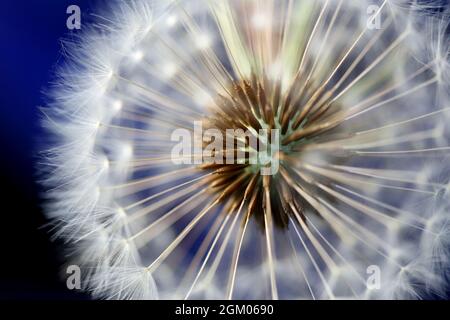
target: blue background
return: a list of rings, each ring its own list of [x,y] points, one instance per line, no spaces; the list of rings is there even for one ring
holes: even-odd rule
[[[33,0],[19,1],[1,1],[0,10],[0,149],[0,256],[0,298],[7,299],[19,298],[36,299],[73,299],[86,298],[82,294],[67,290],[60,276],[63,259],[61,245],[48,239],[47,231],[44,227],[45,221],[40,205],[38,189],[35,183],[34,164],[41,131],[39,124],[39,107],[46,104],[42,93],[51,79],[52,71],[60,58],[60,39],[69,32],[66,26],[66,8],[72,4],[80,5],[83,20],[100,1]]]

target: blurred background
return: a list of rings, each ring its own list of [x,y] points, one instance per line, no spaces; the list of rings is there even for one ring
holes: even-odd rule
[[[34,158],[37,154],[41,130],[39,126],[39,107],[46,104],[42,93],[51,79],[51,72],[60,58],[60,39],[70,32],[66,26],[66,21],[69,15],[65,13],[68,6],[74,4],[81,8],[82,18],[88,15],[100,1],[72,0],[21,0],[2,1],[0,8],[0,38],[2,43],[0,51],[0,169],[0,204],[0,299],[86,299],[87,297],[78,292],[68,290],[62,280],[64,256],[61,244],[49,240],[47,229],[43,227],[46,222],[40,206],[38,187],[35,182]]]

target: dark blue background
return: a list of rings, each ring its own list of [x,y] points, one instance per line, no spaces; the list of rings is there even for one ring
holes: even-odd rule
[[[47,230],[42,227],[46,222],[42,214],[35,179],[34,160],[40,135],[38,106],[46,105],[42,91],[51,79],[51,71],[60,58],[60,39],[70,31],[66,27],[66,8],[72,4],[80,5],[82,12],[82,18],[89,15],[93,6],[97,6],[100,1],[50,0],[8,0],[1,2],[0,9],[0,170],[0,298],[62,299],[85,298],[81,294],[66,290],[64,282],[60,282],[61,264],[63,260],[61,246],[48,240]]]

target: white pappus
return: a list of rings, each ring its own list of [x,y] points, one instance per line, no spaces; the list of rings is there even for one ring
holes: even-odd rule
[[[112,3],[103,14],[94,16],[91,23],[83,22],[82,30],[63,42],[64,61],[57,72],[50,91],[48,106],[42,109],[51,145],[42,153],[40,169],[46,191],[48,215],[54,225],[55,235],[65,240],[74,262],[82,267],[84,289],[103,299],[367,299],[444,297],[449,269],[450,115],[449,8],[438,1],[369,0],[365,1],[329,0],[138,0]],[[202,121],[205,128],[256,130],[263,128],[280,131],[279,170],[273,176],[263,176],[246,160],[238,164],[173,164],[171,133],[180,128],[191,130],[195,121]],[[379,268],[379,287],[368,286],[370,266]],[[235,153],[234,146],[224,146],[214,154]]]

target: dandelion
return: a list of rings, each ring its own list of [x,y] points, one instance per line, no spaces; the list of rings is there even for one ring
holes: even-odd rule
[[[54,224],[55,236],[65,239],[75,262],[83,268],[83,287],[96,297],[115,299],[221,299],[253,299],[416,298],[441,297],[445,294],[449,263],[449,180],[448,167],[450,106],[448,10],[434,1],[252,0],[141,1],[114,3],[110,11],[63,44],[66,63],[57,73],[49,107],[43,109],[44,123],[53,138],[51,147],[44,153],[44,183],[48,188],[48,214]],[[227,137],[231,131],[247,133],[231,144],[201,136],[200,149],[194,147],[191,155],[201,160],[209,154],[214,156],[215,162],[173,161],[173,133],[180,129],[191,132],[198,121],[205,130]],[[266,161],[250,161],[263,153],[263,146],[270,146]],[[276,162],[277,170],[263,173]],[[268,130],[269,136],[262,137],[259,130]],[[259,142],[255,147],[248,144],[252,138]],[[380,274],[371,279],[372,269]],[[370,279],[380,283],[369,286]]]

